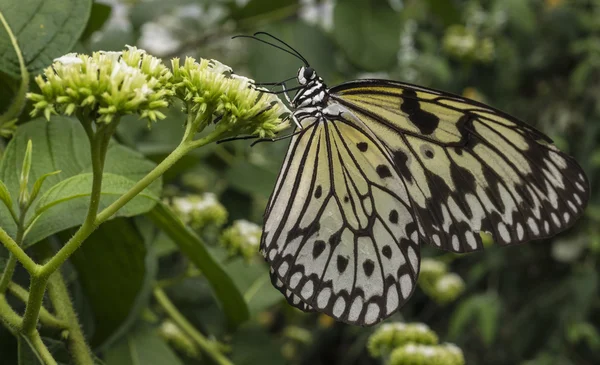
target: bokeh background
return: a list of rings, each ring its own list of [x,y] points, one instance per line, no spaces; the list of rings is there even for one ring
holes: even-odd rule
[[[300,62],[287,54],[251,40],[231,39],[234,35],[267,31],[285,40],[303,54],[329,86],[357,78],[372,77],[399,80],[444,90],[488,103],[534,125],[580,162],[592,183],[592,197],[586,214],[574,227],[555,238],[503,249],[489,243],[484,252],[456,256],[428,248],[424,249],[423,279],[410,302],[387,322],[425,323],[444,342],[452,342],[462,350],[467,364],[507,365],[600,364],[600,265],[600,205],[596,181],[600,159],[600,0],[322,0],[225,0],[117,1],[95,2],[87,29],[74,51],[121,50],[125,44],[135,45],[165,59],[188,56],[216,59],[234,68],[235,72],[262,82],[279,81],[296,75]],[[271,287],[266,266],[255,249],[254,227],[259,224],[289,142],[261,143],[251,148],[248,140],[203,147],[184,159],[165,175],[164,195],[202,237],[245,296],[252,319],[234,332],[227,330],[223,316],[202,273],[190,268],[188,260],[167,237],[147,229],[146,256],[135,307],[122,308],[106,295],[111,287],[90,289],[91,283],[72,269],[70,278],[80,317],[91,340],[106,364],[127,364],[135,361],[131,349],[147,355],[144,364],[207,364],[211,362],[196,349],[178,344],[158,305],[142,288],[159,280],[173,302],[192,324],[209,337],[219,340],[235,364],[386,364],[388,359],[372,357],[368,349],[369,338],[378,329],[347,326],[320,314],[305,314],[287,305],[281,294]],[[185,115],[171,107],[167,118],[148,129],[144,123],[122,123],[116,139],[158,162],[180,142]],[[0,327],[0,363],[15,364],[15,341],[5,329]],[[195,208],[193,214],[182,210],[180,198]],[[86,251],[74,260],[90,260],[94,252]],[[118,318],[117,325],[104,326],[109,318]]]

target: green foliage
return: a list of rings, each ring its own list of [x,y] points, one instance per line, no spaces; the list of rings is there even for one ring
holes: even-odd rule
[[[97,364],[349,364],[435,364],[538,365],[599,363],[600,192],[594,188],[586,216],[561,236],[506,249],[487,243],[485,252],[452,256],[424,247],[420,283],[413,297],[394,318],[373,329],[340,325],[323,315],[302,313],[286,304],[280,292],[274,288],[256,245],[257,233],[241,230],[233,223],[241,219],[259,225],[287,147],[287,142],[261,143],[249,149],[248,140],[206,145],[182,155],[162,177],[142,190],[91,234],[60,268],[72,296],[74,313]],[[437,88],[481,100],[519,117],[547,134],[581,163],[595,188],[600,164],[600,1],[528,0],[278,1],[262,0],[238,1],[162,0],[113,3],[72,0],[0,0],[0,11],[16,37],[31,77],[22,79],[17,56],[3,24],[0,30],[0,111],[11,110],[10,115],[0,117],[0,227],[14,240],[25,234],[19,244],[39,265],[53,257],[81,229],[91,200],[94,167],[88,134],[79,117],[94,116],[63,97],[60,112],[73,111],[73,118],[53,115],[49,122],[28,117],[36,103],[19,105],[19,80],[34,93],[44,93],[33,80],[57,58],[68,53],[120,50],[131,43],[168,62],[173,56],[212,59],[231,65],[237,74],[254,78],[258,82],[275,82],[295,76],[301,61],[281,51],[247,39],[230,40],[230,36],[267,30],[300,51],[330,87],[362,76],[394,79]],[[246,89],[223,96],[218,81],[210,91],[211,104],[203,100],[206,82],[197,83],[179,67],[177,94],[183,99],[152,106],[166,117],[148,128],[133,105],[122,106],[137,115],[121,116],[118,128],[107,146],[97,210],[105,209],[140,181],[177,148],[186,132],[188,112],[216,106],[235,121],[257,103],[253,100],[238,110],[230,106]],[[0,364],[43,364],[40,344],[27,337],[16,337],[0,325]],[[39,321],[40,340],[59,364],[86,364],[72,353],[76,332],[56,330]],[[170,207],[175,201],[208,195],[214,197],[216,210],[181,211]],[[74,319],[55,310],[70,306],[56,300],[56,292],[48,289],[42,303],[49,314],[68,322]],[[12,280],[31,291],[27,265],[18,261]],[[0,299],[7,299],[17,315],[24,314],[25,303],[10,291],[0,291]],[[23,194],[20,176],[29,140],[31,165]],[[5,273],[15,260],[3,244],[0,248],[0,270]],[[28,226],[19,227],[20,201],[31,203],[24,215]],[[218,124],[208,124],[195,138],[209,137]],[[87,91],[80,87],[77,101],[85,100]],[[427,324],[394,326],[392,321]]]
[[[17,38],[23,53],[28,70],[35,74],[39,73],[43,68],[47,67],[51,60],[70,51],[79,39],[86,26],[92,5],[92,0],[31,0],[20,2],[9,0],[1,0],[0,8],[11,28],[19,30]],[[10,41],[3,27],[0,31],[0,70],[17,79],[20,74],[19,63]]]
[[[55,233],[82,223],[85,215],[91,190],[91,171],[89,142],[81,125],[71,118],[54,117],[52,123],[39,119],[31,121],[20,128],[5,150],[0,166],[0,178],[4,183],[12,196],[19,196],[19,180],[14,171],[20,171],[25,151],[24,146],[32,140],[33,148],[29,184],[29,188],[36,192],[36,186],[40,186],[37,200],[31,201],[32,207],[26,217],[28,222],[38,219],[26,236],[26,245],[30,245]],[[153,168],[154,164],[138,153],[116,143],[110,143],[106,160],[106,178],[100,206],[107,206]],[[150,210],[154,205],[161,191],[161,183],[157,181],[117,213],[121,216],[134,216]],[[16,224],[5,206],[0,206],[0,225],[10,234],[16,233]],[[35,182],[44,177],[45,184]],[[46,174],[59,170],[62,172],[51,175]]]

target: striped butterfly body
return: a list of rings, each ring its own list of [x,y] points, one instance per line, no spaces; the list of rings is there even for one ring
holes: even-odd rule
[[[323,312],[343,322],[360,325],[372,325],[392,315],[408,300],[415,288],[419,270],[421,244],[431,245],[450,252],[465,253],[483,249],[479,232],[489,232],[499,245],[512,245],[552,236],[571,226],[582,214],[588,200],[589,186],[586,176],[575,160],[558,150],[547,136],[513,117],[476,101],[427,88],[388,80],[357,80],[328,89],[316,72],[306,64],[298,72],[299,89],[291,103],[298,128],[294,134],[265,214],[261,251],[269,264],[272,282],[285,296],[290,304],[306,311]]]

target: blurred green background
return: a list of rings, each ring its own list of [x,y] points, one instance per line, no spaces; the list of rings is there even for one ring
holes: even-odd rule
[[[135,45],[165,59],[188,56],[216,59],[234,68],[235,72],[262,82],[279,81],[296,75],[300,62],[285,53],[251,40],[231,39],[233,35],[267,31],[285,40],[303,54],[329,86],[353,79],[371,77],[399,80],[444,90],[480,100],[516,116],[548,134],[560,148],[574,156],[585,169],[592,184],[592,197],[586,215],[571,229],[557,237],[507,249],[489,245],[485,252],[456,256],[426,248],[422,255],[445,267],[462,286],[454,293],[443,293],[424,281],[404,308],[386,322],[417,322],[427,324],[443,342],[451,342],[462,348],[467,364],[511,365],[600,364],[600,205],[596,181],[600,158],[600,0],[370,0],[280,0],[222,0],[123,1],[95,2],[87,28],[73,51],[84,53],[100,50],[122,50],[125,44]],[[262,143],[250,148],[248,140],[201,147],[165,175],[165,198],[198,196],[211,202],[211,208],[186,218],[221,260],[248,303],[251,320],[235,331],[227,331],[223,315],[202,274],[189,269],[188,259],[178,251],[168,237],[154,232],[147,221],[136,220],[138,230],[144,233],[144,274],[137,279],[142,287],[156,280],[172,280],[166,292],[185,316],[204,333],[221,341],[235,364],[384,364],[387,360],[372,357],[367,349],[368,338],[377,328],[360,328],[337,323],[319,314],[304,314],[290,307],[268,281],[267,268],[258,253],[228,256],[223,231],[240,218],[259,224],[289,142]],[[125,311],[134,314],[108,330],[97,323],[111,313],[113,302],[86,292],[86,278],[72,271],[73,294],[85,329],[107,364],[203,364],[211,361],[170,337],[161,312],[148,295],[137,295],[136,304]],[[122,122],[116,139],[158,162],[180,142],[185,116],[176,108],[170,108],[166,119],[148,129],[134,117]],[[4,328],[0,328],[0,364],[15,364],[14,340]],[[73,260],[91,260],[94,246]],[[133,357],[132,348],[148,357]],[[126,220],[111,222],[114,230]]]

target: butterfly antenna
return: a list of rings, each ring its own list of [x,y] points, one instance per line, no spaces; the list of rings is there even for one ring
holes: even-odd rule
[[[260,31],[262,32],[258,32],[254,33],[254,36],[260,35],[264,35],[269,37],[282,44],[292,51],[304,62],[305,66],[309,67],[309,64],[307,60],[300,54],[300,52],[295,49],[287,43],[279,38],[269,33]]]
[[[269,82],[255,83],[256,86],[277,86],[292,80],[296,80],[296,76],[294,76],[279,82]]]
[[[232,39],[241,38],[245,38],[252,39],[271,46],[281,50],[301,60],[307,67],[308,65],[307,61],[304,58],[299,55],[273,43],[264,40],[254,36],[240,35],[236,35],[238,36],[233,36]]]

